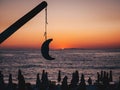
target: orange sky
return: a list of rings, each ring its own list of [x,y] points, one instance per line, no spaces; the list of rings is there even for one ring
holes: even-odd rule
[[[120,45],[120,0],[46,0],[48,4],[48,38],[53,38],[53,40],[49,47],[57,49],[60,48],[118,48]],[[2,43],[0,48],[40,48],[41,45],[44,41],[44,24],[45,20],[44,19],[45,15],[45,11],[44,10],[41,12],[23,26],[16,32],[6,40]],[[0,0],[0,33],[3,31],[17,20],[24,15],[33,8],[39,4],[42,0]]]

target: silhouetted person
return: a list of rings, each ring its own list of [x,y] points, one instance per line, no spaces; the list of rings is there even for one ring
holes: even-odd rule
[[[112,82],[113,80],[112,71],[110,69],[110,74],[109,81]]]
[[[101,71],[100,80],[101,81],[103,81],[103,75],[104,77],[103,71]]]
[[[81,80],[79,85],[78,90],[86,90],[86,85],[84,77],[84,74],[81,75]]]
[[[48,74],[46,71],[45,76],[45,86],[48,87],[49,85]]]
[[[12,84],[12,74],[9,74],[9,84]]]
[[[76,72],[73,72],[72,76],[71,83],[69,87],[71,88],[69,89],[75,89],[77,87],[79,80],[79,75],[78,71],[74,71]]]
[[[108,74],[105,70],[104,72],[104,76],[102,82],[103,80],[103,84],[105,87],[108,86],[109,82],[108,78]]]
[[[75,79],[76,83],[77,85],[79,81],[79,74],[77,70],[76,70],[75,74],[76,80]]]
[[[12,74],[9,74],[9,79],[8,83],[7,90],[15,90],[17,88],[15,87],[14,86],[12,80]]]
[[[19,68],[18,75],[18,90],[25,90],[25,83],[24,76],[22,74],[20,69]]]
[[[98,71],[97,73],[97,83],[101,82],[100,81],[100,75]]]
[[[88,83],[90,85],[92,85],[92,80],[89,76]]]
[[[68,90],[68,85],[67,81],[68,77],[66,75],[63,79],[61,87],[61,90]]]
[[[69,87],[71,88],[69,89],[73,89],[76,85],[75,77],[75,73],[73,71],[72,76],[71,83]]]
[[[43,69],[42,74],[41,80],[44,81],[45,75],[45,69],[44,71]]]
[[[37,90],[41,90],[40,89],[41,82],[39,76],[39,72],[37,75],[36,86]]]
[[[0,90],[4,90],[5,88],[4,80],[4,76],[0,70]]]
[[[59,84],[61,81],[61,71],[59,69],[58,75],[58,79],[57,80]]]
[[[49,85],[48,75],[47,71],[46,73],[44,69],[42,73],[41,84],[41,89],[43,90],[47,89]]]

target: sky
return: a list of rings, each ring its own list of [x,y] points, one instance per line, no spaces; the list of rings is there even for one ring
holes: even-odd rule
[[[71,48],[120,48],[120,0],[46,0],[48,4],[47,8],[48,12],[47,18],[48,22],[47,29],[48,39],[53,37],[53,41],[50,44],[50,48],[56,49]],[[0,45],[0,48],[40,48],[42,44],[45,40],[44,38],[45,26],[45,10],[43,10],[33,18],[18,30],[11,36]],[[16,21],[24,15],[35,7],[40,3],[43,1],[41,0],[0,0],[0,33],[1,33]]]

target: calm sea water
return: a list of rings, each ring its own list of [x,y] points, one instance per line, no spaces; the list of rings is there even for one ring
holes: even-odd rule
[[[120,74],[120,51],[119,49],[113,50],[84,50],[70,49],[68,50],[54,50],[50,51],[50,54],[51,56],[56,58],[55,60],[49,61],[44,59],[41,55],[41,54],[40,50],[0,50],[0,69],[3,73],[4,75],[4,79],[7,83],[9,73],[12,73],[14,82],[17,82],[17,77],[18,69],[21,69],[26,81],[27,82],[31,82],[29,83],[35,84],[36,80],[36,74],[39,73],[40,73],[40,77],[43,69],[47,71],[48,73],[49,79],[52,80],[57,81],[58,70],[61,70],[62,72],[62,78],[66,75],[67,75],[70,82],[72,73],[73,72],[76,70],[78,70],[81,77],[81,73],[83,73],[85,74],[85,78],[87,81],[88,77],[90,77],[94,80],[97,78],[96,73],[101,71],[102,70],[108,71],[111,70],[113,71],[113,77],[114,81],[118,81]]]

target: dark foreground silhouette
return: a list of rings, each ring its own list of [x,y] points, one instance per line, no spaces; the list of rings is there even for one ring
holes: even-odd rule
[[[25,79],[21,71],[22,70],[18,70],[18,75],[17,80],[18,78],[18,84],[12,82],[12,74],[9,74],[9,76],[8,83],[4,83],[4,76],[0,70],[0,90],[120,90],[120,76],[119,79],[118,83],[114,83],[113,80],[112,71],[108,72],[105,71],[97,72],[97,78],[95,82],[96,83],[93,83],[91,77],[89,77],[87,81],[85,81],[85,77],[83,73],[82,72],[81,77],[79,77],[79,73],[80,72],[76,71],[72,73],[72,78],[70,83],[68,83],[68,77],[66,76],[65,75],[62,81],[61,78],[61,71],[58,72],[57,84],[48,79],[48,74],[44,69],[42,72],[41,78],[40,80],[39,73],[37,74],[36,79],[36,84],[34,85],[29,84],[31,83],[25,83]],[[86,86],[86,82],[88,83]]]
[[[47,3],[48,2],[44,1],[42,2],[37,6],[34,8],[29,12],[19,19],[5,30],[0,34],[0,44],[6,40],[8,38],[14,33],[21,27],[31,19],[41,11],[45,8],[47,7]]]

